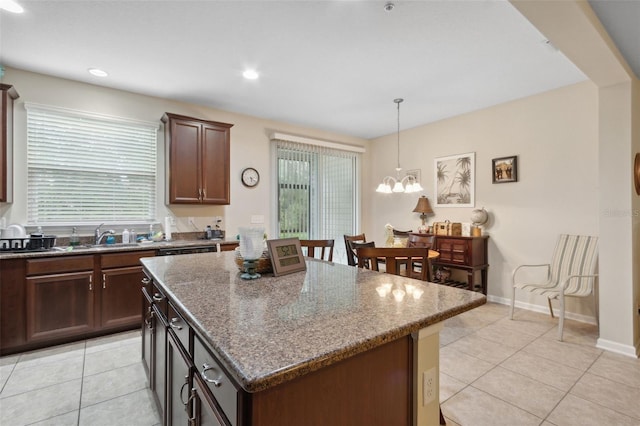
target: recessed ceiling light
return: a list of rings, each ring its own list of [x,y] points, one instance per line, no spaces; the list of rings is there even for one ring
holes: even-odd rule
[[[108,73],[100,69],[96,68],[91,68],[87,71],[91,74],[98,77],[107,77],[108,75]]]
[[[247,79],[252,80],[258,79],[259,75],[257,71],[252,69],[248,69],[243,72],[243,77]]]
[[[13,13],[23,13],[24,11],[23,7],[19,5],[16,1],[12,0],[0,0],[0,9],[6,10]]]

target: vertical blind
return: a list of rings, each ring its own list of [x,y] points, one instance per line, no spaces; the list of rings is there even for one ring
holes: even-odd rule
[[[353,234],[357,228],[357,205],[359,153],[313,145],[280,140],[275,140],[277,155],[278,234],[280,238],[297,237],[301,239],[335,239],[334,261],[346,263],[346,256],[342,243],[344,234]]]
[[[27,113],[28,223],[33,224],[94,224],[98,222],[131,222],[155,220],[156,196],[156,175],[157,125],[153,124],[45,106],[26,105]]]

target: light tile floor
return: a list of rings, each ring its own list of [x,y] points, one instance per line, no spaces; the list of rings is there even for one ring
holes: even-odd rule
[[[563,342],[557,341],[557,320],[547,315],[517,309],[513,321],[508,318],[508,306],[489,303],[478,308],[447,320],[440,335],[441,345],[440,397],[442,410],[449,426],[493,426],[502,425],[581,426],[596,425],[601,426],[640,425],[640,359],[615,354],[597,349],[595,345],[598,334],[596,326],[566,320]]]
[[[562,426],[579,425],[640,425],[640,360],[605,352],[595,348],[597,329],[593,326],[567,320],[564,343],[556,341],[557,321],[541,314],[517,309],[515,321],[508,320],[508,306],[491,303],[446,321],[441,337],[440,400],[449,426],[520,425]],[[0,425],[128,425],[154,426],[160,423],[140,360],[140,333],[133,331],[32,352],[0,358]]]

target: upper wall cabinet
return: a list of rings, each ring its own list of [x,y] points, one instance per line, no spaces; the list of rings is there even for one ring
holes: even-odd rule
[[[233,124],[202,120],[170,113],[166,113],[161,119],[165,125],[165,139],[168,162],[168,174],[167,178],[168,204],[230,204],[230,130]]]
[[[13,86],[0,83],[0,145],[0,202],[12,202],[13,194],[13,182],[12,178],[13,172],[13,161],[12,157],[13,139],[13,101],[19,97]]]

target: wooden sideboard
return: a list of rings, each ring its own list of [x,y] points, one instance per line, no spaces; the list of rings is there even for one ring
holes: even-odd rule
[[[435,235],[434,244],[432,248],[440,253],[440,257],[432,261],[433,267],[442,266],[453,269],[465,270],[467,273],[467,281],[468,289],[473,291],[477,289],[474,282],[475,271],[480,271],[481,278],[480,289],[483,294],[487,295],[487,270],[489,265],[488,260],[488,235],[477,237]],[[429,235],[427,234],[415,234],[418,235]]]

